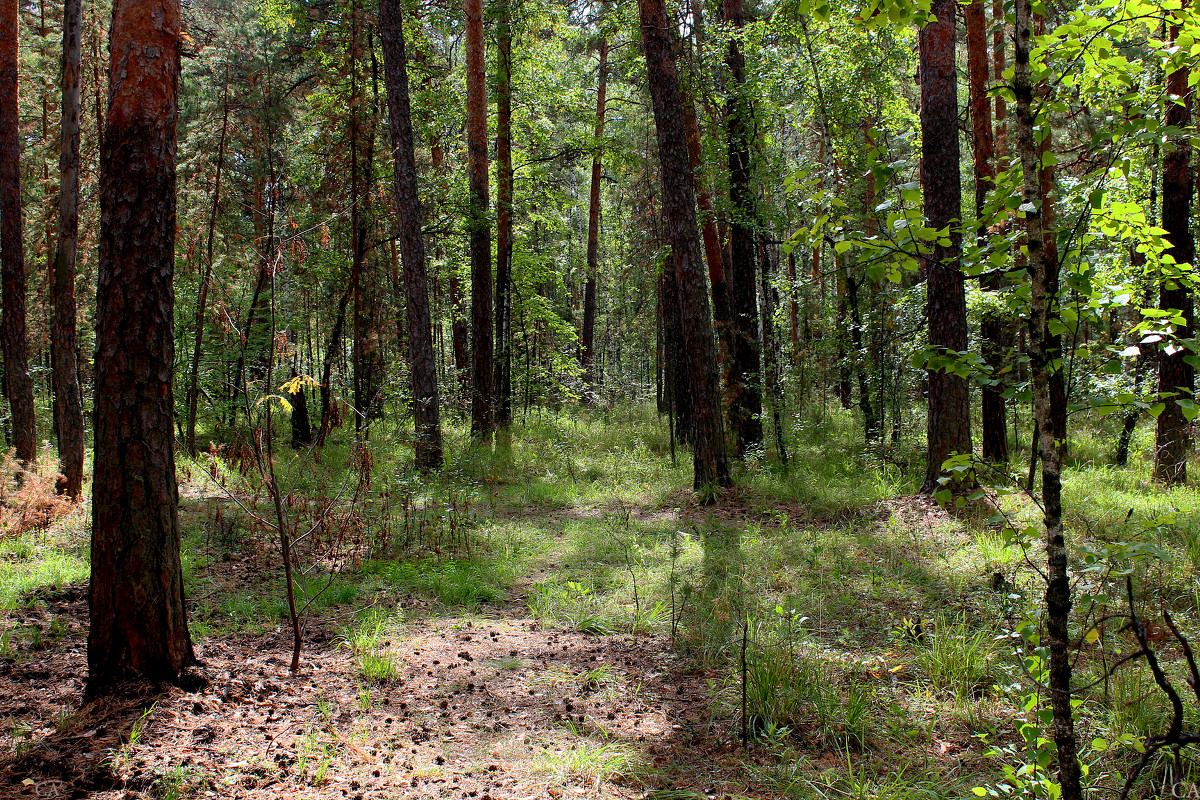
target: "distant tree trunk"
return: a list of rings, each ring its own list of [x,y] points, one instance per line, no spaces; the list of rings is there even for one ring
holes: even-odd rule
[[[841,408],[848,410],[852,407],[852,395],[853,359],[848,352],[847,344],[851,325],[848,309],[848,288],[845,271],[841,264],[842,257],[835,252],[832,256],[836,272],[835,289],[837,296],[836,319],[836,330],[835,334],[838,378],[836,392]]]
[[[730,479],[723,425],[715,348],[712,329],[706,276],[702,263],[695,212],[694,188],[688,168],[689,162],[684,130],[683,109],[672,41],[674,27],[667,13],[664,0],[639,0],[640,22],[657,135],[663,191],[662,204],[672,248],[670,265],[678,292],[683,343],[681,354],[686,367],[693,412],[691,440],[693,451],[695,490],[730,484]]]
[[[679,301],[678,285],[672,270],[664,266],[659,278],[659,290],[665,362],[664,373],[666,388],[665,394],[669,415],[674,424],[672,442],[676,438],[690,444],[693,426],[693,416],[687,364],[684,357],[685,347]]]
[[[586,388],[585,402],[593,402],[595,398],[596,378],[594,359],[594,340],[599,243],[599,234],[603,141],[605,118],[608,47],[607,38],[602,38],[600,44],[595,133],[589,201],[589,223],[587,245],[587,274],[585,286],[580,361]]]
[[[992,11],[993,39],[992,59],[993,79],[997,85],[1003,84],[1006,65],[1005,48],[1007,27],[1005,21],[1004,0],[993,0]],[[1005,124],[1007,116],[1007,105],[1002,92],[995,92],[994,97],[994,148],[997,159],[1002,160],[1006,156],[1008,139]]]
[[[1132,437],[1142,412],[1135,404],[1126,408],[1114,459],[1117,466],[1126,467]],[[1160,150],[1157,140],[1153,145],[1150,166],[1149,184],[1150,188],[1147,219],[1151,225],[1158,225],[1156,215],[1158,203],[1158,169]],[[1141,348],[1134,367],[1134,394],[1140,397],[1143,384],[1151,359],[1149,348]],[[1146,256],[1131,245],[1129,256],[1130,266],[1136,271],[1145,266]],[[1145,290],[1140,301],[1144,305],[1147,301]]]
[[[865,360],[865,349],[863,343],[863,324],[858,292],[860,285],[854,275],[847,257],[843,255],[837,258],[842,259],[846,289],[846,298],[849,311],[852,370],[857,377],[859,388],[859,405],[863,418],[865,439],[869,442],[879,439],[882,434],[882,406],[877,407],[872,403]]]
[[[974,152],[975,211],[979,221],[977,236],[982,244],[986,238],[986,226],[982,218],[987,196],[995,181],[995,154],[990,102],[988,97],[989,71],[984,0],[974,0],[965,6],[969,72],[969,91]],[[1003,384],[983,385],[981,392],[982,452],[984,460],[1000,463],[1008,461],[1006,409]],[[1007,347],[1004,315],[989,304],[982,315],[980,332],[983,355],[995,378],[999,380]],[[982,288],[991,292],[1000,292],[1004,277],[997,272],[982,280]]]
[[[265,376],[266,358],[271,352],[268,297],[267,291],[276,262],[275,218],[277,189],[275,175],[273,128],[272,120],[268,113],[263,144],[266,163],[266,174],[256,173],[255,212],[255,246],[262,244],[259,259],[259,271],[249,307],[241,345],[234,371],[232,419],[237,418],[237,400],[246,394],[247,358],[251,358],[249,373],[251,377],[260,379]]]
[[[323,445],[333,425],[331,410],[332,390],[331,384],[333,364],[342,349],[341,342],[347,310],[352,295],[353,283],[347,285],[339,301],[338,308],[325,352],[320,391],[321,408],[320,425],[317,437],[318,445]]]
[[[731,254],[728,278],[729,300],[733,330],[729,380],[729,421],[737,455],[742,458],[749,449],[763,446],[761,361],[755,263],[755,233],[758,223],[752,176],[752,144],[754,137],[754,112],[746,87],[744,59],[738,37],[745,24],[745,13],[741,0],[722,0],[724,21],[734,27],[735,35],[728,41],[726,59],[731,78],[726,105],[727,138],[732,214],[730,229]]]
[[[290,394],[290,402],[292,406],[291,415],[291,447],[296,450],[312,443],[312,433],[307,401],[307,389],[302,383],[296,392]],[[298,373],[294,368],[290,376],[292,380],[298,377]]]
[[[3,298],[2,344],[4,360],[4,394],[10,405],[14,444],[19,462],[32,463],[36,458],[36,431],[32,380],[29,372],[26,327],[26,283],[22,231],[22,198],[20,180],[20,164],[21,148],[19,132],[18,79],[19,63],[19,0],[0,0],[0,281]]]
[[[374,403],[374,368],[377,355],[373,335],[375,328],[372,297],[375,290],[373,263],[368,260],[369,207],[373,196],[374,148],[374,119],[369,120],[365,137],[362,131],[364,126],[359,114],[362,103],[358,76],[359,68],[359,11],[356,2],[352,7],[352,27],[350,61],[351,79],[350,120],[351,194],[351,234],[352,262],[351,285],[353,289],[352,334],[352,383],[355,411],[355,430],[361,434],[371,421]]]
[[[1032,44],[1030,0],[1015,0],[1015,40],[1013,88],[1016,101],[1017,145],[1022,167],[1027,249],[1031,289],[1028,345],[1037,429],[1036,439],[1042,465],[1042,498],[1047,554],[1047,587],[1045,595],[1049,652],[1049,701],[1053,714],[1053,736],[1057,749],[1059,783],[1063,800],[1082,800],[1081,775],[1071,702],[1072,657],[1069,624],[1072,602],[1067,550],[1062,522],[1061,471],[1065,450],[1067,404],[1062,369],[1056,369],[1053,362],[1061,357],[1061,338],[1050,331],[1059,284],[1059,267],[1055,254],[1046,251],[1047,231],[1043,225],[1049,206],[1043,173],[1042,152],[1036,140],[1030,57]]]
[[[467,317],[460,279],[451,268],[449,279],[449,298],[451,318],[452,348],[453,361],[460,389],[464,397],[469,392],[471,365],[469,351],[470,328]]]
[[[762,310],[762,325],[764,376],[767,389],[777,452],[781,464],[788,465],[788,455],[784,436],[783,419],[784,396],[780,366],[780,347],[774,323],[774,315],[778,302],[777,291],[771,280],[773,259],[770,246],[763,238],[758,245],[761,267],[759,274]]]
[[[207,298],[210,290],[212,269],[214,258],[214,243],[216,223],[219,209],[221,180],[227,138],[229,113],[227,77],[223,92],[223,106],[222,123],[211,202],[207,238],[204,273],[201,280],[197,302],[195,341],[191,362],[187,392],[186,445],[190,454],[196,454],[195,434],[199,388],[199,370],[203,344]]]
[[[927,225],[937,231],[948,227],[948,245],[935,243],[931,257],[926,258],[929,345],[940,354],[953,355],[967,351],[967,326],[964,279],[961,270],[961,231],[956,229],[961,221],[956,60],[955,55],[955,0],[934,0],[931,10],[936,17],[919,31],[920,59],[922,154],[922,181]],[[931,493],[937,488],[943,461],[953,453],[968,454],[972,453],[969,406],[969,388],[966,380],[943,369],[928,370],[929,389],[926,474],[921,491]]]
[[[464,397],[469,389],[469,377],[470,367],[468,353],[468,345],[469,331],[457,269],[452,265],[448,271],[449,311],[451,326],[453,363],[457,382]],[[432,172],[437,176],[439,191],[442,197],[449,197],[450,186],[445,167],[445,149],[438,137],[434,135],[430,144]],[[440,237],[435,244],[435,257],[441,254]]]
[[[497,196],[496,210],[497,220],[497,246],[495,300],[496,350],[494,369],[494,414],[496,427],[505,431],[511,422],[511,282],[513,247],[512,237],[513,171],[511,145],[511,65],[511,8],[508,0],[499,0],[497,7]]]
[[[1189,85],[1189,68],[1183,67],[1167,76],[1167,94],[1166,125],[1179,131],[1167,140],[1162,160],[1162,226],[1172,247],[1167,251],[1177,264],[1192,263],[1196,257],[1190,219],[1193,184],[1190,137],[1192,90]],[[1159,393],[1167,398],[1164,409],[1157,417],[1155,459],[1155,479],[1167,485],[1177,485],[1186,482],[1187,459],[1191,446],[1188,421],[1176,399],[1193,400],[1194,368],[1185,360],[1190,356],[1187,348],[1181,347],[1173,352],[1162,350],[1159,355]],[[1160,287],[1160,309],[1181,312],[1185,325],[1176,328],[1175,335],[1180,340],[1191,338],[1193,328],[1193,300],[1190,289],[1183,283],[1167,278]],[[1173,42],[1179,34],[1178,25],[1171,25],[1170,37]]]
[[[800,338],[798,293],[799,289],[795,253],[795,249],[788,251],[789,311],[790,329],[793,353],[793,362],[798,368],[801,364],[801,343]]]
[[[63,19],[62,108],[60,157],[59,236],[55,254],[53,281],[54,314],[52,349],[55,428],[62,476],[57,485],[57,491],[77,500],[82,487],[85,442],[81,392],[79,384],[75,286],[78,227],[80,120],[81,109],[80,83],[82,21],[82,0],[64,0]]]
[[[443,454],[436,364],[434,356],[424,245],[421,228],[418,187],[403,28],[403,9],[400,0],[380,0],[380,33],[383,49],[389,112],[389,126],[392,133],[396,197],[404,271],[408,344],[415,429],[415,467],[421,471],[436,469],[442,465]]]
[[[860,409],[863,415],[865,439],[869,442],[883,438],[886,398],[884,372],[882,361],[881,345],[869,348],[864,343],[864,335],[867,331],[859,301],[859,290],[864,284],[856,280],[848,262],[846,269],[853,328],[852,340],[856,351],[860,400]],[[875,234],[879,228],[875,210],[877,188],[873,174],[868,172],[865,181],[863,200],[864,230],[869,236]],[[880,375],[876,394],[877,403],[872,403],[868,375],[868,349],[874,350],[874,361]],[[874,149],[873,119],[865,116],[861,123],[865,148]]]
[[[178,0],[115,0],[113,11],[108,122],[101,151],[101,220],[98,275],[94,469],[87,697],[103,695],[128,678],[175,681],[194,658],[185,614],[173,443],[173,280],[175,232],[175,171],[180,12]]]
[[[493,338],[493,283],[492,279],[488,189],[487,102],[486,91],[482,0],[465,0],[466,32],[467,131],[469,170],[470,218],[469,222],[472,289],[471,395],[472,434],[486,440],[490,438],[495,426],[493,376],[494,343]]]

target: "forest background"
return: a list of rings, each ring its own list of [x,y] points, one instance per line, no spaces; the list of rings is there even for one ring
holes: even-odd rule
[[[171,85],[170,204],[145,240],[117,233],[121,179],[134,180],[109,142],[124,106],[105,52],[121,35],[120,6],[6,2],[0,196],[4,289],[5,435],[15,451],[4,501],[11,631],[34,630],[19,615],[48,613],[37,592],[91,575],[89,698],[135,673],[178,680],[192,658],[187,625],[168,625],[163,670],[137,656],[154,632],[115,625],[127,565],[103,546],[123,540],[158,554],[135,578],[168,585],[146,604],[182,621],[186,587],[218,570],[211,549],[240,551],[283,585],[296,674],[305,619],[336,597],[353,606],[367,574],[454,607],[521,597],[528,612],[586,634],[653,633],[711,673],[708,736],[728,746],[721,720],[738,720],[745,763],[722,779],[788,793],[877,782],[888,770],[877,728],[928,691],[926,745],[890,730],[925,792],[1024,792],[1056,797],[1191,774],[1192,764],[1159,757],[1192,734],[1174,686],[1195,666],[1184,639],[1196,620],[1197,504],[1187,484],[1194,406],[1192,99],[1200,18],[1184,4],[1106,1],[1081,5],[873,2],[845,9],[814,2],[689,4],[439,3],[190,3],[178,10],[179,83]],[[869,594],[899,608],[859,623],[898,644],[914,684],[879,686],[891,645],[861,636],[855,656],[808,652],[856,615],[852,602],[814,626],[805,605],[825,607],[834,586],[800,586],[795,570],[840,552],[838,575],[862,575],[873,557],[863,535],[913,536],[915,514],[964,536],[960,549],[933,556],[915,539],[887,556]],[[545,581],[479,575],[480,563],[520,570],[506,513],[542,517],[555,511],[530,541],[549,542],[581,508],[603,523],[578,535],[608,540],[622,580],[572,572],[554,547],[534,547]],[[129,499],[128,432],[94,436],[94,471],[85,440],[123,409],[159,426],[153,498]],[[262,596],[241,612],[210,604],[188,610],[208,636],[240,635],[260,624]],[[346,628],[358,680],[394,680],[363,637],[400,621],[375,615]],[[977,769],[964,777],[928,761],[948,707],[955,717],[941,755],[971,752]],[[633,750],[621,750],[618,785],[657,785]],[[831,696],[788,695],[808,670],[837,675]],[[145,300],[150,313],[104,316],[111,286]],[[1166,609],[1166,633],[1155,640],[1135,613],[1138,601]],[[847,754],[822,785],[803,748]],[[385,568],[455,575],[462,597]],[[1169,701],[1159,715],[1127,719],[1161,688]],[[294,759],[290,781],[320,787],[311,769]],[[1154,641],[1178,648],[1165,673],[1154,656]],[[167,517],[148,534],[127,521],[166,511]],[[691,494],[682,490],[680,455],[691,452]],[[909,574],[914,558],[938,561],[922,579]],[[935,511],[921,495],[958,507],[958,518]],[[987,642],[1009,632],[1018,657]],[[596,777],[591,768],[563,772],[565,782]],[[73,503],[92,491],[92,520]]]

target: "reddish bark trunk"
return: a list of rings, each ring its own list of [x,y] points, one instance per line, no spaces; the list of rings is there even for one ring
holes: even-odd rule
[[[1179,264],[1192,263],[1195,258],[1195,247],[1190,222],[1193,175],[1190,168],[1191,146],[1187,130],[1191,123],[1192,90],[1188,83],[1189,70],[1185,67],[1171,73],[1167,79],[1168,102],[1165,121],[1167,126],[1179,131],[1168,139],[1162,158],[1162,225],[1171,244],[1168,254]],[[1161,350],[1159,356],[1159,393],[1168,397],[1156,423],[1155,478],[1169,486],[1186,483],[1188,456],[1191,446],[1188,422],[1175,398],[1193,400],[1194,369],[1186,360],[1190,351],[1182,347],[1172,352]],[[1185,325],[1176,328],[1175,335],[1180,339],[1191,338],[1193,326],[1193,301],[1190,288],[1167,277],[1160,288],[1160,309],[1181,312]],[[1172,42],[1179,34],[1178,26],[1171,26]]]
[[[986,235],[986,225],[982,217],[988,194],[995,182],[994,143],[990,103],[988,97],[989,71],[984,0],[975,0],[966,6],[965,13],[967,36],[969,75],[969,91],[974,152],[974,175],[975,209],[979,222],[977,234],[982,244]],[[984,386],[981,390],[982,453],[984,459],[993,462],[1008,461],[1006,409],[1001,382]],[[1007,349],[1005,323],[1001,314],[989,306],[982,316],[980,333],[982,353],[997,382],[1004,365],[1004,355]],[[981,286],[986,290],[996,292],[1002,289],[1002,275],[997,273],[984,279]]]
[[[488,218],[487,100],[486,96],[483,13],[481,0],[465,0],[466,38],[467,130],[469,169],[470,218],[469,222],[472,290],[471,395],[472,434],[487,440],[495,428],[493,378],[494,343],[493,338],[493,285],[490,252],[490,224]]]
[[[935,18],[919,31],[920,57],[922,156],[922,180],[927,226],[937,230],[947,229],[947,244],[936,243],[930,256],[925,259],[930,347],[939,353],[954,356],[967,350],[967,326],[964,279],[961,270],[961,193],[959,167],[957,84],[955,56],[955,0],[935,0],[931,9]],[[928,370],[929,383],[926,474],[922,489],[927,494],[936,490],[945,459],[954,453],[966,454],[972,451],[969,406],[969,388],[965,380],[942,369]]]
[[[62,477],[56,486],[59,492],[76,500],[82,488],[84,453],[84,424],[78,371],[75,288],[78,223],[80,124],[80,84],[82,17],[82,0],[65,0],[63,11],[62,111],[60,152],[59,237],[55,253],[53,278],[54,316],[52,335],[52,349],[55,427]]]
[[[194,658],[185,615],[173,443],[173,279],[175,227],[175,170],[180,11],[178,0],[117,0],[113,9],[108,117],[101,157],[101,227],[98,275],[94,474],[87,696],[97,697],[127,678],[175,681]]]
[[[12,418],[13,442],[18,460],[29,464],[36,459],[36,433],[32,379],[29,372],[26,321],[26,280],[22,234],[22,201],[20,179],[20,155],[18,88],[19,55],[18,51],[19,31],[18,0],[0,0],[0,279],[3,309],[0,337],[4,359],[4,393],[9,403]]]
[[[496,349],[493,380],[495,425],[505,430],[511,422],[511,280],[513,247],[512,238],[513,176],[511,145],[511,12],[508,0],[500,0],[497,9],[497,159],[497,237],[496,276],[495,295]]]

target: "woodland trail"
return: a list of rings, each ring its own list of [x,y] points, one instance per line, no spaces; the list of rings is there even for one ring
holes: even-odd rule
[[[78,587],[47,598],[41,619],[25,619],[27,625],[49,624],[48,619],[68,619],[69,633],[40,651],[0,662],[0,717],[9,720],[10,739],[0,766],[2,796],[126,798],[159,797],[314,798],[455,797],[467,798],[592,797],[642,797],[655,788],[722,795],[738,764],[727,723],[710,724],[708,676],[689,668],[671,652],[667,636],[588,635],[549,628],[534,620],[509,615],[417,618],[396,624],[378,644],[398,665],[395,680],[367,683],[343,638],[319,621],[309,628],[301,673],[292,678],[285,667],[290,643],[284,633],[206,638],[197,648],[207,686],[194,692],[177,689],[79,709],[84,675],[86,598]]]

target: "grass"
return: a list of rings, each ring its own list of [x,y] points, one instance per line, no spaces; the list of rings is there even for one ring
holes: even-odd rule
[[[549,777],[556,782],[578,781],[588,785],[594,782],[610,782],[621,779],[628,780],[644,774],[645,768],[636,749],[627,742],[607,741],[597,741],[587,738],[573,738],[569,744],[544,747],[535,757],[533,769]]]
[[[69,585],[77,585],[87,580],[89,572],[89,561],[81,554],[77,543],[70,543],[65,547],[44,541],[33,543],[21,539],[14,548],[11,542],[0,543],[0,611],[12,611],[27,603],[35,591],[60,590]]]
[[[788,442],[793,460],[786,471],[765,457],[738,466],[731,501],[710,509],[690,504],[690,463],[684,451],[672,465],[663,425],[647,406],[534,414],[517,425],[509,448],[481,448],[455,423],[447,426],[447,470],[428,479],[411,473],[408,433],[385,422],[372,430],[373,481],[356,508],[339,510],[346,534],[307,541],[300,557],[321,567],[296,583],[310,614],[337,620],[370,710],[372,686],[397,679],[394,646],[402,620],[391,612],[402,600],[412,613],[479,617],[522,610],[552,626],[592,635],[662,636],[646,647],[671,643],[688,668],[702,672],[711,687],[703,723],[735,740],[742,714],[741,643],[746,632],[746,721],[755,738],[739,756],[738,774],[785,797],[878,798],[963,796],[975,785],[996,785],[1001,763],[985,756],[980,740],[1013,744],[1030,682],[1010,656],[1004,637],[1028,614],[1036,622],[1042,587],[1018,548],[983,518],[947,516],[905,499],[920,478],[923,457],[916,437],[896,446],[866,448],[851,415],[832,410],[820,420],[796,419]],[[1111,429],[1080,419],[1064,479],[1065,503],[1082,610],[1092,601],[1111,612],[1121,609],[1121,578],[1084,570],[1090,549],[1131,543],[1151,555],[1117,552],[1110,562],[1133,577],[1146,609],[1170,608],[1188,632],[1200,631],[1200,489],[1161,490],[1150,481],[1146,430],[1140,430],[1128,470],[1109,464]],[[185,575],[194,629],[204,637],[273,629],[285,616],[273,538],[227,502],[186,500],[183,506]],[[86,577],[86,510],[42,530],[0,535],[0,612],[26,610],[42,588],[80,584]],[[651,780],[641,743],[556,730],[545,738],[533,766],[551,781]],[[1163,730],[1167,706],[1141,667],[1135,665],[1089,693],[1081,710],[1080,741]],[[329,497],[353,480],[349,436],[339,432],[320,456],[281,454],[280,481],[298,497]],[[326,781],[336,750],[318,729],[303,742],[302,771],[314,785]],[[561,682],[607,691],[630,676],[604,664],[560,676]],[[12,621],[0,629],[0,656],[28,646],[35,629]],[[528,670],[544,681],[536,662],[509,655],[479,664],[515,679]],[[192,490],[216,491],[204,456],[181,462]],[[1004,511],[1017,522],[1041,523],[1036,507],[1015,495],[1002,500]],[[220,582],[226,561],[254,564],[262,573],[235,585]],[[1128,753],[1100,755],[1096,775],[1111,773]],[[242,477],[221,461],[219,479],[237,485]],[[1080,675],[1098,674],[1091,653],[1083,654]],[[303,522],[312,511],[298,504],[288,512]],[[223,526],[213,525],[216,506],[226,515]]]
[[[986,627],[970,621],[964,616],[953,618],[942,615],[936,619],[931,630],[923,634],[914,654],[914,663],[919,673],[934,691],[948,691],[958,699],[983,696],[992,686],[997,655],[993,632]]]
[[[398,668],[394,657],[391,652],[391,641],[388,637],[394,635],[397,622],[395,617],[373,609],[361,616],[355,625],[347,629],[343,634],[343,642],[353,655],[359,675],[369,684],[380,684],[394,682],[398,676]]]

